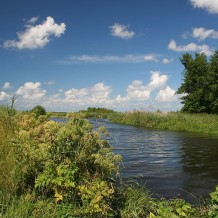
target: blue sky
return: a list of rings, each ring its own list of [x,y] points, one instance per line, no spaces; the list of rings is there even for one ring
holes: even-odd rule
[[[178,59],[185,53],[204,52],[209,58],[217,48],[218,32],[218,0],[91,0],[65,0],[61,1],[55,0],[22,0],[18,1],[6,0],[0,0],[0,27],[0,104],[10,104],[10,100],[14,94],[16,99],[15,107],[20,110],[30,109],[38,104],[42,105],[49,111],[76,111],[90,107],[105,107],[121,111],[134,110],[155,111],[159,109],[163,111],[175,111],[181,109],[179,97],[175,92],[181,84],[183,67]]]

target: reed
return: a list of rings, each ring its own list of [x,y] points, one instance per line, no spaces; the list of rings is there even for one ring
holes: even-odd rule
[[[193,132],[205,134],[218,135],[218,115],[206,114],[190,114],[178,112],[162,113],[156,113],[137,111],[131,112],[124,112],[126,113],[119,112],[113,113],[109,118],[110,121],[116,123],[129,125],[133,125],[147,128],[151,128],[167,130],[178,131]]]

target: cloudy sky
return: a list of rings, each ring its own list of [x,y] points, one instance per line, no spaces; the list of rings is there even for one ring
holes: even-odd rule
[[[179,60],[182,55],[187,52],[192,54],[204,52],[209,58],[217,48],[218,36],[218,0],[85,0],[21,0],[17,1],[11,0],[0,0],[0,104],[9,104],[13,94],[16,98],[15,107],[20,110],[30,109],[38,104],[42,105],[49,111],[77,111],[91,106],[111,108],[120,111],[124,111],[136,109],[150,111],[155,111],[159,109],[163,111],[175,111],[181,108],[179,97],[175,92],[181,84],[183,67]]]

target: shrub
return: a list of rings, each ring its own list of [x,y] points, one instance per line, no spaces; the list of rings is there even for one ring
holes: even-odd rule
[[[121,157],[112,153],[109,145],[106,141],[101,139],[101,133],[94,131],[88,121],[76,118],[72,118],[69,122],[62,126],[59,130],[56,138],[51,145],[48,152],[48,158],[42,173],[40,173],[36,180],[35,186],[38,191],[48,197],[54,196],[56,202],[63,202],[67,203],[72,202],[77,205],[78,210],[80,214],[88,215],[97,214],[102,214],[106,215],[112,212],[111,206],[113,201],[114,189],[113,183],[111,179],[118,170],[118,165],[121,159]]]

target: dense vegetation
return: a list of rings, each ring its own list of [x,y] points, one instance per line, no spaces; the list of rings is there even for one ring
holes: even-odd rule
[[[49,120],[48,115],[37,115],[34,111],[26,112],[17,112],[11,107],[0,106],[0,217],[7,218],[33,218],[43,217],[47,218],[51,217],[55,218],[90,217],[115,217],[120,218],[147,217],[152,218],[163,217],[217,217],[218,211],[218,188],[211,195],[211,199],[201,205],[193,206],[180,199],[166,200],[162,199],[158,200],[153,198],[148,192],[142,188],[125,187],[118,186],[116,181],[116,175],[119,175],[119,164],[121,160],[120,156],[113,153],[109,144],[101,137],[106,133],[104,128],[100,128],[99,131],[95,131],[87,120],[81,119],[75,114],[71,114],[71,117],[66,124],[57,123]]]
[[[118,112],[114,113],[109,117],[110,121],[117,123],[129,125],[134,125],[148,128],[152,128],[177,131],[195,132],[209,134],[218,135],[218,115],[204,114],[191,114],[178,112],[164,113],[152,113],[137,111],[131,112]]]
[[[66,117],[67,113],[68,112],[49,112],[48,115],[49,113],[50,117],[55,117],[59,118],[60,117],[61,118],[62,116],[62,118],[65,117]]]
[[[184,81],[181,85],[177,92],[179,94],[184,94],[181,98],[184,105],[182,109],[183,112],[196,113],[209,113],[218,114],[218,50],[210,57],[212,58],[208,61],[205,54],[196,54],[194,58],[189,54],[184,54],[182,58],[181,57],[181,62],[185,68],[183,73]]]
[[[87,110],[83,110],[79,111],[80,114],[84,114],[82,115],[86,118],[108,118],[109,115],[113,113],[114,113],[114,111],[110,109],[103,108],[89,107],[88,106]]]

